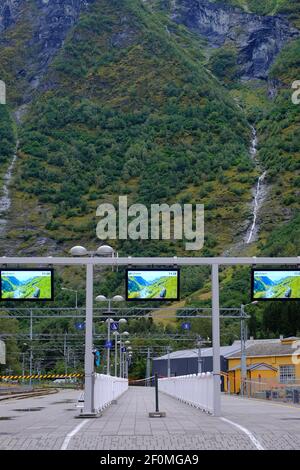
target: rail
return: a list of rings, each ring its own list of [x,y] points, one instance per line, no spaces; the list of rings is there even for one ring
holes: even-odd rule
[[[159,391],[176,398],[179,400],[209,413],[213,413],[213,374],[208,372],[206,373],[171,377],[159,379]]]
[[[95,411],[99,412],[111,404],[115,400],[123,394],[128,388],[128,380],[126,379],[106,375],[102,374],[95,374],[94,379],[94,403]]]

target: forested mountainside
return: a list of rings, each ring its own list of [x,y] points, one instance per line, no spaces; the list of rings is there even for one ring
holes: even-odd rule
[[[292,103],[292,83],[300,78],[300,6],[297,0],[220,0],[0,0],[0,80],[5,81],[7,89],[7,106],[0,105],[0,174],[3,184],[0,206],[0,255],[61,254],[79,242],[93,249],[99,242],[96,237],[96,207],[103,202],[117,203],[118,195],[128,195],[129,203],[203,203],[205,207],[205,244],[199,255],[244,254],[299,255],[300,129],[299,122],[300,106]],[[151,255],[186,254],[180,241],[110,242],[123,254]],[[222,277],[222,303],[229,306],[248,299],[248,274],[228,270]],[[187,274],[184,295],[193,294],[189,302],[208,302],[206,274],[200,270],[197,280]],[[260,180],[259,207],[253,203]],[[122,276],[115,281],[108,277],[117,291]],[[255,210],[255,227],[252,231]]]
[[[18,158],[13,172],[11,217],[7,217],[5,248],[14,252],[17,246],[22,253],[60,252],[78,240],[95,243],[96,206],[103,201],[115,202],[118,194],[128,194],[130,202],[203,202],[206,208],[206,241],[202,255],[219,254],[244,239],[252,221],[253,192],[262,167],[268,170],[265,183],[269,187],[261,208],[259,248],[263,249],[267,237],[281,224],[293,219],[297,209],[299,154],[298,125],[299,109],[289,100],[291,81],[297,78],[298,48],[297,9],[287,15],[274,16],[274,9],[266,16],[252,4],[239,9],[226,2],[210,2],[206,0],[154,1],[30,1],[0,1],[0,75],[7,84],[8,105],[18,124]],[[183,250],[180,245],[147,242],[139,246],[139,250],[159,254]],[[251,158],[250,151],[253,123],[258,131],[260,168]],[[9,157],[3,153],[4,167],[9,164]],[[125,243],[124,248],[131,253],[131,243]]]

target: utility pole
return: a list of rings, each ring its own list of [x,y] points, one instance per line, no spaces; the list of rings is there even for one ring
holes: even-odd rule
[[[25,352],[22,352],[22,374],[23,378],[22,379],[22,383],[24,383],[25,367]]]
[[[213,412],[214,416],[221,416],[221,393],[220,374],[221,370],[220,357],[220,313],[219,290],[219,264],[213,264],[212,267],[212,333],[213,355]]]
[[[110,316],[107,320],[107,340],[108,344],[107,351],[107,375],[110,375],[110,349],[109,345],[110,339],[110,335],[111,321]],[[110,312],[110,307],[109,310]]]
[[[150,348],[148,347],[147,351],[147,355],[146,372],[146,377],[145,386],[149,386],[150,376],[151,361]]]
[[[117,331],[116,331],[113,333],[115,337],[115,372],[114,374],[116,378],[117,376],[117,364],[118,350],[117,346],[118,342],[118,335],[119,335]]]
[[[202,372],[202,363],[201,350],[202,342],[201,344],[202,339],[200,335],[199,334],[197,343],[198,345],[198,374],[201,374]]]
[[[247,330],[246,318],[247,318],[245,311],[245,307],[242,303],[241,308],[241,323],[240,321],[241,333],[240,335],[241,339],[241,387],[240,391],[242,397],[246,394],[247,366],[246,361],[246,352]]]
[[[171,368],[170,357],[170,353],[171,349],[169,345],[167,348],[168,359],[167,362],[168,360],[167,365],[167,377],[171,377]]]
[[[122,338],[120,334],[120,349],[119,354],[120,352],[119,356],[120,370],[120,374],[119,376],[121,379],[122,375],[122,346],[123,348],[122,343]]]
[[[65,369],[65,376],[67,376],[67,366],[68,368],[67,361],[68,361],[67,354],[67,332],[65,332],[64,337],[64,353]]]
[[[29,367],[29,371],[30,379],[29,383],[30,387],[32,385],[32,381],[31,377],[32,373],[33,357],[32,345],[33,335],[33,313],[31,308],[30,310],[30,350]]]

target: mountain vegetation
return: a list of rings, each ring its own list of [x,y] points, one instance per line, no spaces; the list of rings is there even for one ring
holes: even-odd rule
[[[300,107],[291,102],[291,83],[299,78],[299,37],[295,35],[277,48],[275,57],[263,78],[249,77],[253,63],[246,60],[248,77],[241,80],[246,64],[242,63],[239,24],[234,31],[239,40],[227,38],[217,47],[211,45],[209,38],[171,16],[174,2],[166,0],[94,0],[76,3],[81,7],[72,14],[56,3],[20,2],[22,8],[8,26],[0,24],[0,78],[7,83],[8,106],[0,106],[0,176],[4,175],[19,139],[18,157],[11,186],[11,208],[0,250],[3,255],[61,254],[77,243],[94,248],[99,242],[96,236],[96,207],[103,202],[117,203],[119,194],[127,195],[129,204],[140,202],[149,207],[154,203],[203,203],[205,207],[205,247],[192,255],[212,256],[230,253],[247,255],[294,256],[300,253],[299,187],[300,183]],[[300,329],[295,319],[298,301],[289,306],[282,306],[282,311],[289,310],[286,322],[281,314],[271,320],[272,304],[251,308],[250,333],[260,337],[276,334],[296,334]],[[300,28],[300,8],[297,0],[218,0],[213,4],[236,6],[241,13],[278,16],[287,20],[290,28]],[[221,301],[223,307],[236,307],[249,301],[250,273],[248,268],[227,268],[221,271]],[[210,306],[210,274],[207,268],[186,269],[182,270],[181,292],[187,306]],[[74,321],[44,319],[35,324],[38,333],[52,332],[53,337],[47,340],[49,352],[47,370],[64,368],[61,359],[63,348],[61,337],[66,332],[75,332]],[[121,255],[186,255],[184,245],[175,241],[120,241],[111,242]],[[73,305],[74,295],[60,290],[63,284],[79,290],[79,304],[83,302],[84,281],[81,274],[66,269],[57,272],[55,289],[57,303],[66,306]],[[248,245],[244,243],[246,232],[252,222],[253,193],[258,176],[266,169],[267,191],[258,217],[259,229],[257,240]],[[142,337],[146,329],[154,336],[159,330],[179,334],[181,319],[166,323],[131,320],[129,329]],[[111,296],[124,290],[123,273],[121,269],[118,273],[102,271],[95,273],[103,294]],[[239,325],[229,320],[222,320],[222,343],[227,344],[239,336]],[[256,128],[258,136],[258,164],[250,157],[251,125]],[[192,319],[193,331],[209,336],[210,320]],[[55,341],[60,341],[60,355],[52,351]],[[143,370],[144,359],[136,363],[136,370]],[[28,327],[25,321],[19,321],[22,331]],[[164,352],[165,342],[158,340],[157,344]],[[251,58],[251,42],[245,46]],[[105,332],[105,326],[99,325],[97,332]],[[36,343],[37,352],[46,346]],[[136,337],[135,344],[139,346],[142,340]],[[193,338],[184,345],[194,345]],[[176,6],[187,2],[176,0]]]

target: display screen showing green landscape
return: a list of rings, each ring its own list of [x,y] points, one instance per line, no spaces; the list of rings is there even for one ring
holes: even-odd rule
[[[52,300],[52,270],[12,270],[10,271],[1,271],[1,300],[7,300],[11,299],[18,300]]]
[[[138,270],[140,271],[130,270],[127,274],[127,300],[176,300],[179,298],[178,285],[178,280],[179,272],[176,270]]]
[[[291,299],[300,299],[300,270],[288,271],[279,270],[277,271],[266,270],[264,271],[254,271],[253,276],[253,299],[269,299],[271,300],[278,299],[286,300]]]

